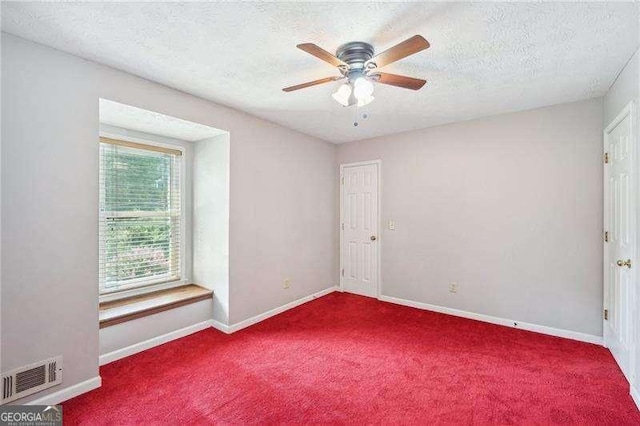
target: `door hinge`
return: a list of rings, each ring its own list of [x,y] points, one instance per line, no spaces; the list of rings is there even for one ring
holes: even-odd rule
[[[609,154],[610,153],[606,152],[604,154],[604,163],[607,164],[609,163]]]
[[[604,309],[604,320],[608,320],[608,309]]]
[[[609,242],[609,235],[608,231],[605,231],[604,234],[604,240],[605,242]]]
[[[341,229],[344,230],[345,229],[344,224],[345,223],[341,223]]]
[[[345,176],[341,176],[341,183],[343,186],[345,182],[344,177]]]
[[[344,267],[341,271],[341,276],[344,277]]]

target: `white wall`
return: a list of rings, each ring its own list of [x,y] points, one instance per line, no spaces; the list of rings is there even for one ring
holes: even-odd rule
[[[235,144],[236,137],[232,131],[231,169],[230,260],[231,274],[230,299],[230,324],[234,324],[263,312],[286,301],[293,301],[308,295],[311,289],[318,291],[337,284],[334,278],[338,266],[335,262],[335,249],[337,242],[335,215],[337,209],[335,147],[320,142],[304,144],[292,137],[289,130],[274,127],[273,132],[267,133],[256,125],[244,129],[248,133],[245,144]],[[282,289],[284,278],[291,278],[291,289]]]
[[[382,159],[382,224],[395,219],[395,231],[382,231],[382,294],[389,296],[600,336],[602,332],[601,316],[602,298],[602,98],[504,115],[339,145],[338,163]],[[448,292],[449,282],[458,282],[458,293]]]
[[[230,316],[233,323],[334,285],[335,209],[335,147],[328,143],[167,87],[2,33],[2,144],[1,148],[2,244],[1,349],[2,371],[60,354],[65,358],[64,388],[94,377],[98,374],[98,238],[98,99],[103,98],[229,131],[231,136],[230,257]],[[282,280],[286,276],[293,278],[292,289],[282,290]],[[60,389],[55,388],[28,398],[24,402]]]
[[[214,291],[215,297],[214,302],[213,319],[225,325],[229,324],[229,208],[230,136],[226,134],[203,140],[194,143],[194,161],[193,174],[194,178],[193,195],[194,200],[193,221],[193,281]]]
[[[140,318],[100,329],[99,346],[100,344],[99,356],[108,355],[120,350],[141,344],[141,343],[209,320],[213,317],[214,305],[211,300],[205,300]]]
[[[616,80],[609,90],[604,98],[604,127],[608,126],[628,103],[632,101],[636,102],[636,132],[640,123],[640,110],[638,103],[640,91],[640,54],[637,50],[633,56],[618,76]],[[640,372],[640,349],[631,354],[634,358],[631,362],[635,364],[636,382],[631,384],[636,390],[636,394],[640,396],[640,384],[637,380],[637,376]],[[635,326],[635,342],[640,348],[640,326]],[[640,315],[640,294],[636,294],[636,315]],[[636,133],[636,147],[640,142],[640,136]],[[637,176],[638,179],[637,184],[638,191],[640,191],[640,176]],[[637,223],[640,223],[640,211],[638,211]],[[640,241],[640,229],[638,229],[638,241]],[[640,318],[636,317],[636,324],[640,323]],[[635,402],[640,404],[640,400]]]

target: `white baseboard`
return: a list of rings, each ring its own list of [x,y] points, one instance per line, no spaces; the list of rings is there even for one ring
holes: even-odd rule
[[[187,327],[164,334],[127,347],[104,354],[99,357],[99,365],[104,365],[109,363],[134,354],[171,341],[194,333],[205,329],[212,326],[211,320],[207,320]]]
[[[536,332],[544,334],[576,340],[599,345],[603,345],[603,337],[584,333],[556,328],[497,317],[481,314],[450,308],[404,299],[388,296],[380,296],[379,300],[392,303],[451,315],[495,324],[515,328]]]
[[[248,327],[278,314],[303,304],[310,301],[334,292],[338,290],[338,287],[334,286],[286,304],[263,313],[234,324],[228,327],[228,333],[233,333]]]
[[[634,386],[630,386],[630,394],[632,398],[639,410],[640,410],[640,393]]]
[[[219,321],[215,320],[212,319],[210,322],[212,327],[224,333],[229,334],[230,334],[230,327],[227,325]]]
[[[101,376],[96,376],[96,377],[65,388],[58,391],[25,403],[25,405],[56,405],[60,403],[82,394],[98,388],[101,386]]]

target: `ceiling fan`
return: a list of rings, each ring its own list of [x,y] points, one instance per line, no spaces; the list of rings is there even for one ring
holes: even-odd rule
[[[344,106],[358,105],[363,106],[374,100],[373,94],[374,88],[373,82],[414,90],[418,90],[424,86],[426,80],[388,73],[379,72],[377,69],[426,49],[430,46],[429,42],[420,35],[416,35],[374,56],[375,52],[373,46],[365,42],[351,42],[341,45],[337,50],[335,56],[316,45],[312,43],[305,43],[297,45],[298,48],[336,67],[341,75],[321,79],[289,87],[282,89],[285,93],[321,84],[347,79],[332,96],[338,102]]]

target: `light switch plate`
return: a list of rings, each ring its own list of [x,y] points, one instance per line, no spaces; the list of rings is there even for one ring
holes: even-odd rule
[[[395,230],[395,221],[391,220],[388,222],[388,226],[389,230]]]

